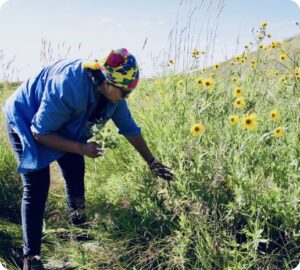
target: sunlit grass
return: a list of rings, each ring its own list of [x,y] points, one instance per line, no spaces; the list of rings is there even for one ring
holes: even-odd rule
[[[299,55],[294,44],[273,41],[260,47],[262,40],[271,35],[267,33],[268,23],[263,21],[256,40],[246,45],[247,53],[235,56],[227,62],[210,67],[195,69],[197,63],[193,63],[193,72],[180,73],[168,72],[162,77],[142,80],[138,89],[129,97],[128,102],[135,119],[142,128],[144,136],[155,156],[173,169],[176,178],[170,183],[154,177],[143,160],[124,138],[119,137],[111,122],[101,133],[95,129],[96,139],[106,150],[106,157],[93,160],[86,158],[86,183],[87,213],[91,223],[89,229],[76,229],[68,227],[64,208],[64,199],[56,194],[51,194],[45,224],[44,242],[46,259],[63,257],[79,269],[215,269],[290,269],[299,259],[300,249],[299,222],[300,218],[299,199],[300,117],[299,110],[300,102]],[[15,193],[11,193],[9,176],[15,165],[6,143],[0,146],[1,157],[0,184],[4,183],[6,190],[1,197],[4,205],[8,205],[7,199],[14,200]],[[201,49],[194,48],[190,56],[194,60],[202,56]],[[170,58],[166,64],[173,68],[177,60]],[[79,242],[79,237],[91,237],[88,241]],[[259,49],[251,51],[253,45]]]

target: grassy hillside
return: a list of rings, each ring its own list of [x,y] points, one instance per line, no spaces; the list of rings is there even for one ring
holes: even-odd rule
[[[300,40],[299,36],[282,44],[277,42],[253,52],[247,52],[225,63],[189,74],[170,74],[159,78],[142,81],[138,89],[128,100],[134,117],[143,129],[143,133],[153,152],[161,160],[173,168],[175,179],[170,183],[154,178],[143,161],[124,138],[118,136],[112,123],[96,136],[97,141],[105,142],[106,156],[95,160],[87,159],[86,183],[87,199],[87,213],[90,221],[88,228],[74,228],[67,225],[63,186],[56,171],[53,175],[53,183],[48,203],[44,229],[43,248],[44,258],[50,269],[214,269],[222,270],[261,269],[292,269],[300,261],[300,213],[299,209],[300,181],[300,94],[299,57]],[[18,269],[13,265],[20,263],[20,251],[17,247],[21,240],[19,221],[15,215],[20,194],[18,176],[11,173],[15,164],[2,135],[0,177],[1,193],[1,238],[0,255],[10,269]],[[15,226],[8,225],[12,220]]]

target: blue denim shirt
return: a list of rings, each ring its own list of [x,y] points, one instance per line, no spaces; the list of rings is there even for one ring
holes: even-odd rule
[[[32,171],[43,168],[63,155],[64,153],[53,149],[37,142],[33,137],[32,132],[45,135],[55,132],[66,138],[77,141],[86,141],[91,136],[86,136],[87,132],[86,124],[92,108],[95,102],[94,88],[92,82],[87,73],[83,68],[83,60],[61,60],[50,66],[46,67],[34,78],[28,80],[21,85],[6,101],[3,106],[3,111],[6,116],[8,123],[19,136],[22,144],[23,151],[23,155],[17,170],[21,173]],[[137,135],[141,134],[141,130],[134,121],[124,99],[116,103],[108,102],[100,120],[103,125],[111,118],[119,130],[119,134],[128,135]]]

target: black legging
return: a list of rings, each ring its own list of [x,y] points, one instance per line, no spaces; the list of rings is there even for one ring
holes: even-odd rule
[[[21,209],[23,236],[24,245],[23,248],[24,255],[39,255],[41,247],[42,228],[44,212],[50,184],[50,175],[49,164],[47,167],[31,172],[21,174],[23,185],[23,195]],[[84,208],[84,176],[85,166],[83,156],[71,153],[67,153],[57,160],[65,180],[65,188],[68,207],[70,211]],[[21,160],[23,152],[20,139],[17,133],[8,124],[8,137],[18,161]]]

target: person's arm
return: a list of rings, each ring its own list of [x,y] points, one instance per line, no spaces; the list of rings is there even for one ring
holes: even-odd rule
[[[114,122],[119,129],[119,134],[124,135],[127,139],[133,146],[141,155],[148,164],[150,169],[155,172],[156,176],[160,177],[166,180],[172,180],[173,176],[171,170],[160,162],[153,156],[141,134],[141,130],[134,121],[128,108],[125,100],[122,100],[116,110],[112,118]]]
[[[125,136],[127,139],[141,155],[148,164],[149,168],[153,171],[155,172],[156,176],[160,177],[166,180],[172,180],[173,178],[173,174],[169,168],[160,162],[153,156],[146,143],[142,135],[134,135],[132,136]]]
[[[39,108],[32,120],[30,128],[34,138],[38,142],[56,150],[64,152],[77,153],[77,154],[86,155],[92,158],[95,158],[102,155],[102,151],[100,151],[98,144],[94,142],[86,143],[82,143],[62,137],[57,132],[60,128],[72,118],[72,114],[76,109],[76,98],[75,93],[79,93],[78,89],[72,89],[76,83],[72,83],[68,77],[62,75],[51,78],[47,81],[43,95]]]
[[[52,133],[47,135],[41,135],[37,133],[33,133],[33,137],[40,143],[59,151],[79,154],[81,155],[85,155],[91,158],[96,158],[102,155],[103,155],[103,153],[99,145],[95,142],[83,143],[75,141],[68,139],[65,138],[56,133]]]
[[[134,135],[132,136],[125,136],[126,138],[140,154],[143,158],[148,164],[155,159],[148,147],[142,135]]]

